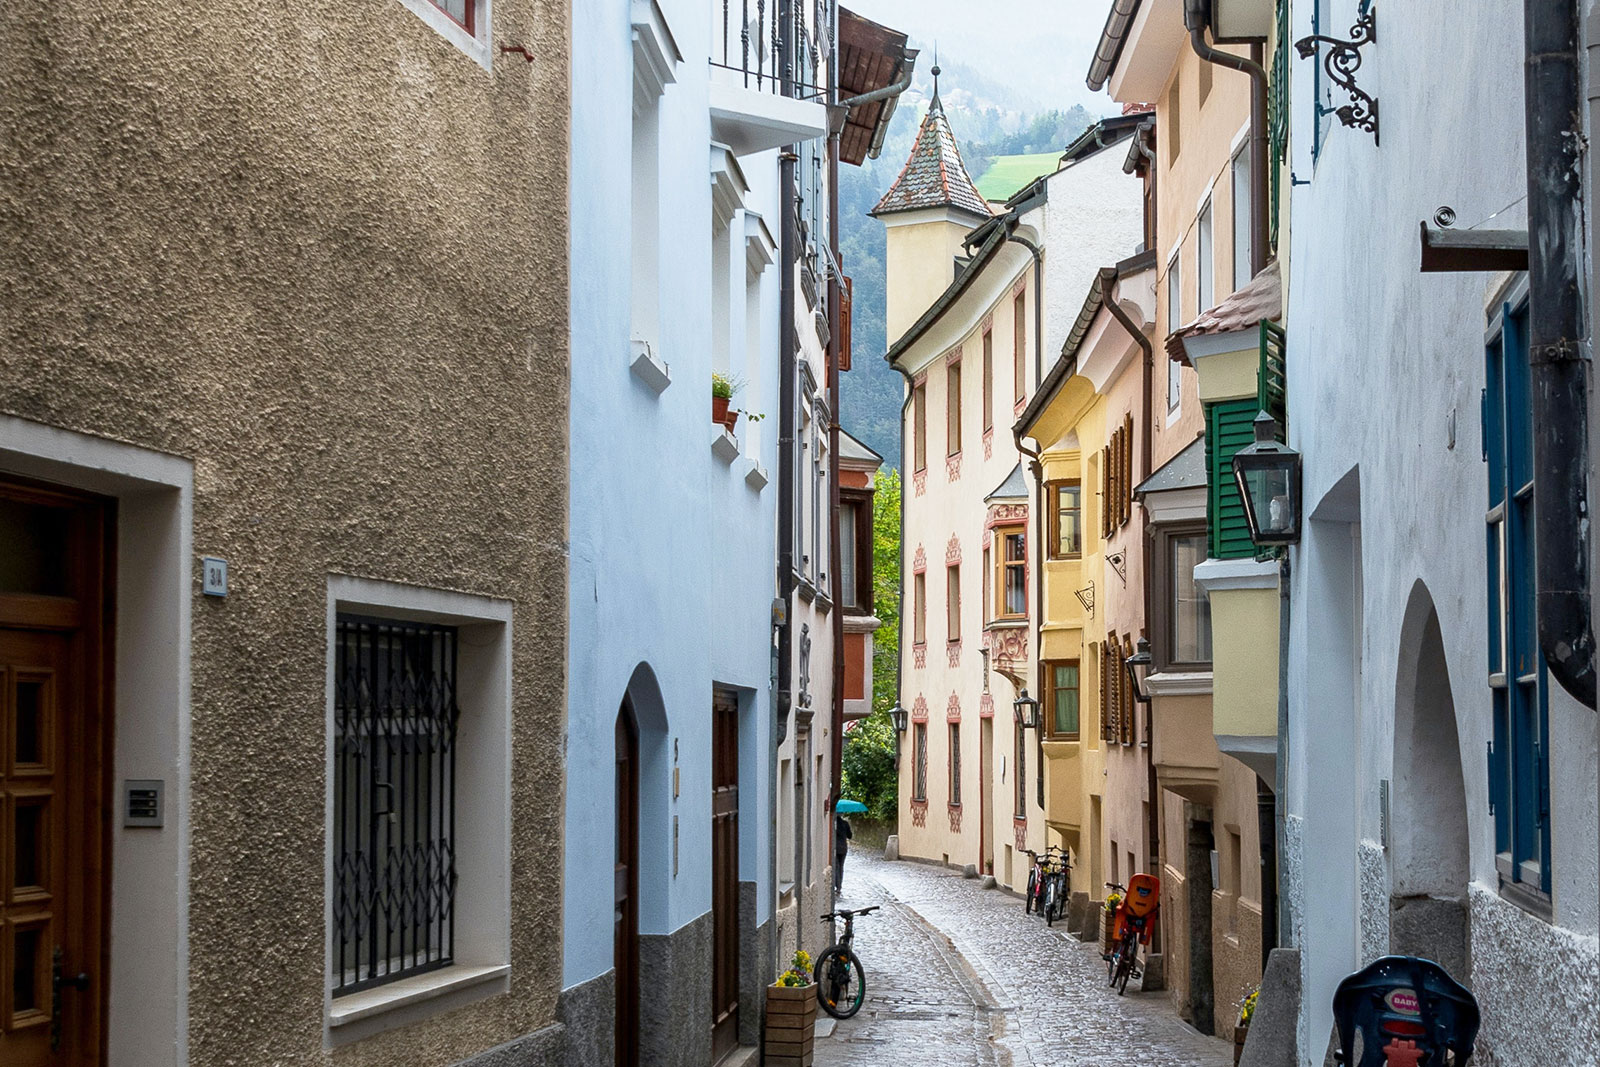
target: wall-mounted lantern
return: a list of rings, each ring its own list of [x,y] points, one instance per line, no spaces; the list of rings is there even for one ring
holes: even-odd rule
[[[1130,680],[1133,692],[1137,701],[1142,704],[1149,704],[1150,696],[1145,685],[1145,680],[1148,675],[1152,662],[1151,647],[1147,638],[1141,636],[1137,641],[1135,653],[1123,661]]]
[[[1238,452],[1233,459],[1234,474],[1249,527],[1252,542],[1258,546],[1280,546],[1298,543],[1301,535],[1301,453],[1276,441],[1277,425],[1275,418],[1262,411],[1254,420],[1255,442]]]
[[[1018,727],[1024,729],[1039,729],[1038,715],[1039,703],[1036,699],[1030,697],[1025,686],[1020,692],[1018,698],[1013,702],[1014,719]]]
[[[895,733],[894,742],[893,765],[895,770],[899,769],[901,752],[901,738],[908,728],[909,722],[909,714],[905,708],[897,703],[889,711],[889,716]]]

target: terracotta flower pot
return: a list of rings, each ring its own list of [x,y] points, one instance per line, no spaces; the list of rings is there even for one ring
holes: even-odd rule
[[[730,433],[734,431],[740,412],[736,409],[729,409],[722,421],[724,426]]]
[[[764,1061],[767,1067],[812,1067],[814,1053],[814,1034],[817,1006],[815,985],[788,987],[775,985],[768,985],[764,1037]]]
[[[712,415],[714,423],[726,423],[730,398],[724,397],[712,396]]]

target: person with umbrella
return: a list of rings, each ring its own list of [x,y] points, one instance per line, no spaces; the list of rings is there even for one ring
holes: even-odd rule
[[[848,822],[843,816],[848,813],[865,813],[867,809],[864,805],[857,801],[845,799],[837,802],[835,809],[834,848],[835,855],[834,874],[834,886],[836,894],[842,892],[842,874],[845,860],[848,850],[848,842],[853,836],[853,832]]]

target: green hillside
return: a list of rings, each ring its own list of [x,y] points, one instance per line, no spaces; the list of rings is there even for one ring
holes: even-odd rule
[[[1060,151],[1042,153],[1003,155],[994,157],[980,177],[975,179],[977,188],[987,201],[1002,203],[1037,177],[1055,172],[1061,155]]]

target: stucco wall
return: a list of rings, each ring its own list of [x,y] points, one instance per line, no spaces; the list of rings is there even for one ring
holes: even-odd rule
[[[1295,65],[1292,166],[1302,184],[1292,190],[1294,272],[1288,296],[1290,443],[1305,454],[1305,511],[1328,515],[1296,554],[1291,652],[1290,808],[1305,828],[1306,1049],[1321,1054],[1332,986],[1363,950],[1354,880],[1325,878],[1331,864],[1354,875],[1360,840],[1379,840],[1380,781],[1409,773],[1393,765],[1396,676],[1416,650],[1403,639],[1407,604],[1420,588],[1436,609],[1459,739],[1456,751],[1418,752],[1413,759],[1459,759],[1465,795],[1470,880],[1478,887],[1497,884],[1484,754],[1491,730],[1484,514],[1488,489],[1479,431],[1486,301],[1501,279],[1483,274],[1419,274],[1416,227],[1442,204],[1454,208],[1460,228],[1525,226],[1522,21],[1518,9],[1431,2],[1387,11],[1373,77],[1384,101],[1381,149],[1367,134],[1331,123],[1321,155],[1312,159],[1312,63]],[[1493,1049],[1521,1034],[1543,1034],[1545,1059],[1582,1061],[1595,1045],[1568,1023],[1543,1029],[1528,1001],[1558,1005],[1577,988],[1592,1000],[1597,897],[1595,717],[1554,691],[1549,708],[1554,924],[1536,924],[1544,939],[1572,945],[1570,966],[1481,970],[1483,958],[1527,961],[1528,945],[1502,924],[1487,923],[1473,897],[1473,991],[1487,1008],[1482,1046]],[[1309,5],[1296,5],[1292,37],[1309,32]],[[1439,19],[1450,21],[1451,48],[1437,48]],[[1350,649],[1335,631],[1347,622],[1359,636]],[[1335,4],[1334,23],[1344,26],[1354,4]],[[1338,890],[1321,904],[1314,897],[1330,883]]]
[[[9,132],[5,197],[0,408],[16,415],[193,459],[195,551],[230,560],[230,596],[193,603],[188,1013],[189,1062],[437,1063],[486,1049],[552,1022],[559,983],[560,773],[566,564],[566,3],[503,0],[495,5],[493,37],[528,45],[539,61],[499,58],[489,73],[399,3],[372,0],[336,11],[226,3],[201,8],[142,3],[118,8],[70,1],[0,17],[0,113]],[[512,992],[333,1052],[324,1049],[325,583],[336,572],[513,599]]]

